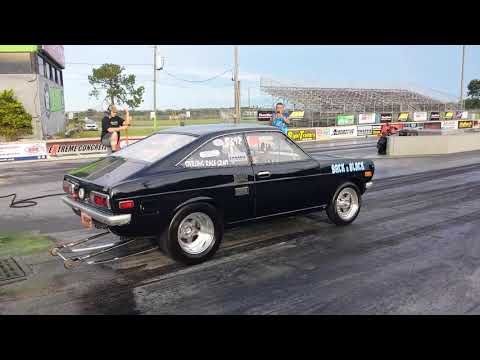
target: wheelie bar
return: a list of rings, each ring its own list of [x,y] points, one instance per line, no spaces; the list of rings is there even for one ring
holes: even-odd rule
[[[119,257],[114,257],[107,259],[96,261],[91,258],[104,254],[129,244],[137,240],[136,238],[123,238],[119,241],[101,245],[81,248],[74,248],[77,246],[86,242],[97,239],[110,233],[109,231],[101,233],[73,242],[52,248],[50,251],[50,255],[59,257],[63,260],[65,269],[70,269],[81,263],[85,262],[90,265],[104,263],[118,260],[135,255],[141,254],[156,249],[156,246],[149,249]],[[59,250],[67,249],[67,251],[76,252],[89,252],[82,256],[72,257],[68,257]]]

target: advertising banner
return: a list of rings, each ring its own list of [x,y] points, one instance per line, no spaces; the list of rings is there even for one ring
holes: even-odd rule
[[[458,129],[458,121],[452,120],[445,120],[441,122],[441,128],[444,129]]]
[[[12,161],[31,160],[47,159],[47,148],[45,142],[38,142],[34,143],[0,143],[0,162]]]
[[[398,117],[398,121],[408,121],[409,119],[409,113],[407,112],[401,112]]]
[[[463,112],[461,111],[456,111],[454,116],[454,120],[455,119],[459,120],[463,118],[463,116],[462,118]]]
[[[427,121],[427,112],[414,112],[414,121]]]
[[[344,126],[340,127],[334,127],[330,128],[330,137],[334,138],[349,137],[353,137],[357,136],[357,127],[355,126]]]
[[[304,118],[304,111],[294,111],[289,115],[289,119],[294,120],[300,120]]]
[[[374,113],[360,113],[358,119],[358,124],[374,124],[376,121],[376,114]]]
[[[260,121],[271,121],[272,113],[272,111],[258,111],[257,114],[257,120]]]
[[[330,128],[328,127],[317,127],[316,130],[316,134],[317,140],[321,140],[328,139],[330,136]]]
[[[298,142],[307,141],[316,141],[317,139],[317,132],[315,128],[306,128],[302,129],[298,128],[293,128],[295,129],[289,129],[287,132],[287,136],[291,138],[293,140]]]
[[[442,124],[440,123],[442,122],[427,122],[425,123],[424,124],[424,129],[441,129]]]
[[[473,128],[473,121],[458,121],[458,129],[462,129]]]
[[[372,128],[372,135],[375,136],[379,136],[381,135],[381,131],[382,125],[373,125]]]
[[[357,136],[368,136],[373,135],[373,126],[369,125],[363,125],[361,126],[357,126]]]
[[[468,111],[463,111],[461,117],[462,120],[465,120],[469,118],[468,115]]]
[[[338,126],[342,126],[353,125],[354,123],[354,115],[337,115],[336,121],[337,125]]]
[[[59,88],[50,87],[49,90],[49,96],[50,108],[49,108],[51,112],[63,111],[64,109],[64,101],[63,90]]]
[[[445,112],[444,119],[447,120],[452,120],[454,116],[454,113],[451,111],[447,111],[449,112]]]
[[[419,122],[415,123],[408,123],[404,124],[404,127],[407,128],[417,128],[419,129],[423,128],[424,124],[423,122]]]
[[[431,112],[430,115],[430,120],[440,120],[440,113],[438,112]]]
[[[62,140],[53,140],[47,141],[48,154],[55,157],[64,156],[94,154],[101,154],[107,152],[107,148],[102,144],[101,145],[100,139],[74,139],[72,140],[66,139]],[[145,137],[134,137],[128,139],[128,145],[130,145],[144,138]],[[127,145],[127,139],[120,139],[120,147],[122,148]]]
[[[381,113],[380,116],[380,122],[382,123],[391,122],[392,120],[392,113]]]

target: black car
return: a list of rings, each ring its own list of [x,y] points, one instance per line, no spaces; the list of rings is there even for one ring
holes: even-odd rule
[[[224,228],[250,221],[325,209],[331,221],[339,226],[354,222],[361,208],[361,196],[372,183],[374,165],[371,160],[349,160],[317,161],[275,127],[259,125],[225,125],[184,126],[160,131],[109,156],[70,172],[64,176],[64,189],[67,194],[62,200],[78,215],[82,215],[82,222],[108,228],[111,232],[120,236],[157,236],[161,249],[175,260],[190,264],[199,263],[211,257],[218,248],[222,239]]]

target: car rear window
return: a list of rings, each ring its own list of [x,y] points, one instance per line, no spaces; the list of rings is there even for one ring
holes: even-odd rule
[[[113,154],[113,156],[118,156],[123,158],[143,161],[151,163],[155,162],[163,158],[195,140],[197,137],[181,134],[158,133],[134,143]]]

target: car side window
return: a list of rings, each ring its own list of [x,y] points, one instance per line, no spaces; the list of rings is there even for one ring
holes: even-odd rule
[[[182,163],[182,166],[188,168],[201,168],[220,167],[243,166],[249,165],[249,161],[247,153],[247,149],[242,134],[236,134],[234,135],[229,135],[213,139],[199,148]]]
[[[252,159],[253,164],[271,164],[307,160],[310,158],[294,144],[283,134],[276,132],[259,132],[257,133],[250,133],[246,134],[247,141]]]

